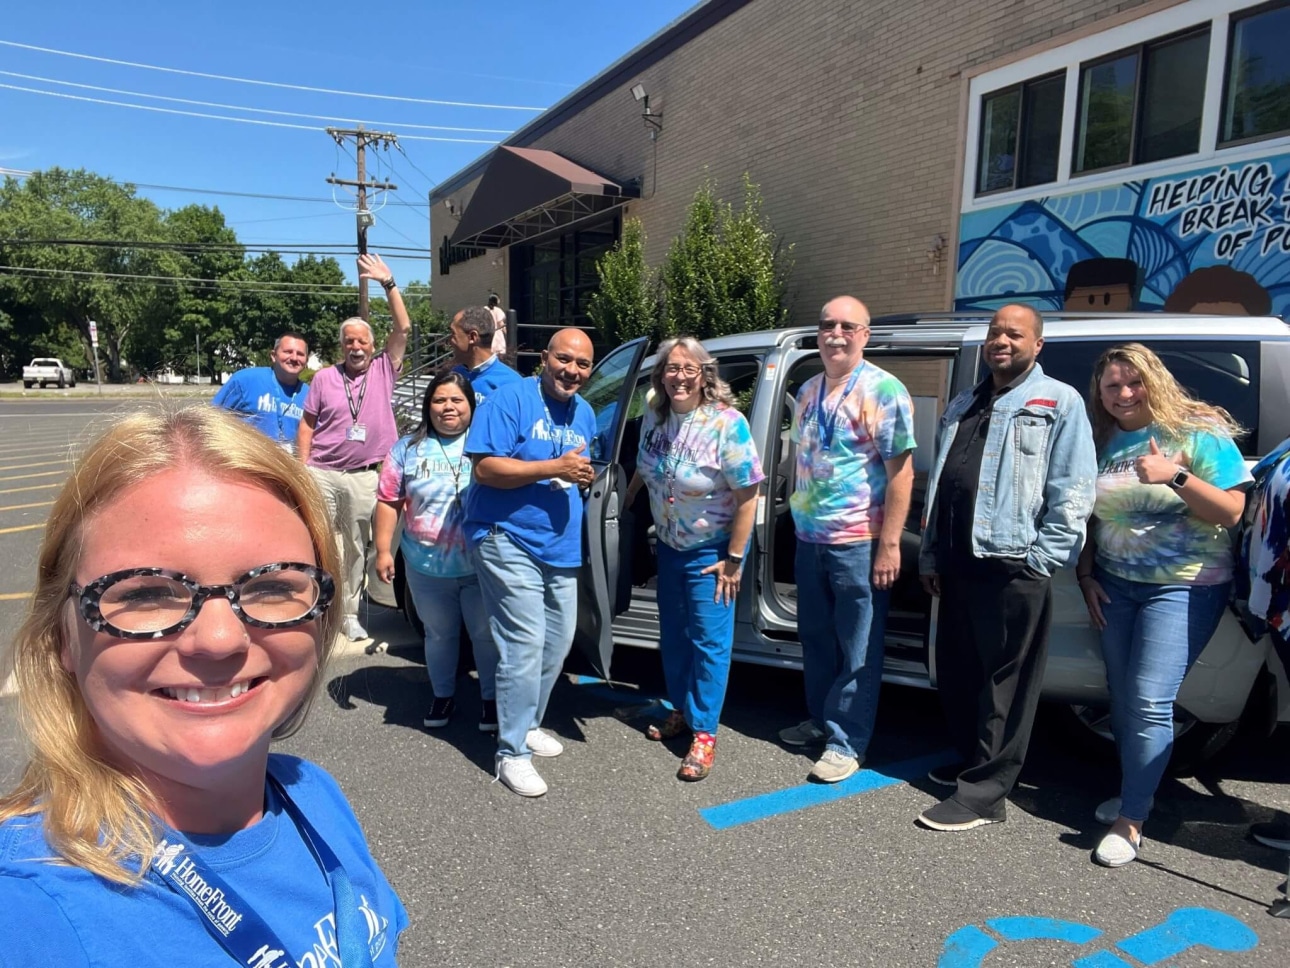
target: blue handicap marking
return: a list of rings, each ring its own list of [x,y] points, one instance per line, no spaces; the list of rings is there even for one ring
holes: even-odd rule
[[[1202,908],[1183,908],[1175,911],[1163,922],[1115,943],[1115,951],[1103,950],[1080,957],[1071,962],[1072,968],[1134,968],[1159,964],[1197,946],[1226,953],[1246,952],[1258,944],[1258,936],[1238,919],[1226,914]],[[1053,940],[1084,946],[1102,936],[1103,931],[1088,925],[1041,917],[1002,917],[988,920],[985,925],[992,934],[975,925],[961,928],[947,936],[937,968],[979,968],[1001,942],[1021,942],[1033,940]],[[1135,960],[1126,960],[1121,953]]]
[[[1250,950],[1258,944],[1258,936],[1240,921],[1230,915],[1202,908],[1184,908],[1175,911],[1162,923],[1116,943],[1115,947],[1147,966],[1167,960],[1193,947],[1204,947],[1216,951],[1233,953]],[[1075,968],[1130,968],[1130,963],[1109,952],[1072,962]]]
[[[1036,917],[1001,917],[986,922],[987,926],[1007,941],[1052,940],[1082,945],[1100,936],[1102,931],[1087,925],[1055,919]],[[946,940],[937,968],[974,968],[983,964],[985,958],[1000,943],[977,926],[968,926],[952,933]]]

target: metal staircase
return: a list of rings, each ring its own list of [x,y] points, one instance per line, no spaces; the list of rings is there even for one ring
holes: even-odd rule
[[[427,386],[441,369],[452,364],[452,355],[447,333],[423,335],[413,341],[405,357],[401,375],[394,387],[392,402],[397,424],[401,433],[410,432],[420,422],[423,397]]]

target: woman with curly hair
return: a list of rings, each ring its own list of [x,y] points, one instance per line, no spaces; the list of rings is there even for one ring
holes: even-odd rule
[[[1096,817],[1111,826],[1094,851],[1094,861],[1108,867],[1122,866],[1137,858],[1144,823],[1173,748],[1173,705],[1183,679],[1215,631],[1226,605],[1233,575],[1232,543],[1227,530],[1239,521],[1251,476],[1233,439],[1245,432],[1225,410],[1192,398],[1150,348],[1134,342],[1106,350],[1094,366],[1088,405],[1098,454],[1097,492],[1089,540],[1080,557],[1076,573],[1093,625],[1099,630],[1111,704],[1112,727],[1121,760],[1121,796],[1099,805]]]
[[[659,347],[651,376],[652,400],[641,435],[636,472],[628,488],[626,506],[630,506],[642,484],[647,487],[658,540],[658,600],[670,605],[660,609],[660,646],[668,695],[674,709],[664,723],[648,727],[649,738],[661,741],[691,731],[692,744],[677,773],[679,780],[698,781],[710,774],[715,755],[715,738],[730,668],[734,625],[734,607],[755,512],[757,488],[764,476],[746,418],[734,407],[730,387],[718,377],[715,359],[692,336],[665,340]]]

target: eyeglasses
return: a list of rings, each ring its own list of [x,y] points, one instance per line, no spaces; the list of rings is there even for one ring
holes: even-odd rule
[[[702,367],[694,364],[666,364],[663,370],[664,375],[671,376],[681,375],[688,378],[693,378],[698,376],[702,371]]]
[[[819,333],[831,332],[836,328],[840,328],[844,335],[850,336],[868,328],[867,326],[850,322],[822,321],[818,324]]]
[[[68,593],[78,597],[78,610],[90,628],[123,638],[146,640],[161,638],[184,629],[195,620],[203,604],[211,598],[225,598],[241,622],[258,628],[279,629],[302,625],[323,613],[335,597],[335,581],[331,575],[319,568],[302,563],[288,562],[261,565],[226,585],[201,585],[179,571],[157,568],[135,568],[110,573],[81,586],[72,583]]]

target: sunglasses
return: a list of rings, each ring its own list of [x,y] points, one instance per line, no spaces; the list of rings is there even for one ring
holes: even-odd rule
[[[317,567],[301,563],[287,562],[261,565],[226,585],[202,585],[178,571],[158,568],[136,568],[109,573],[84,585],[70,584],[68,594],[77,597],[77,609],[90,628],[122,638],[144,640],[158,639],[182,630],[195,620],[203,604],[211,598],[225,598],[238,618],[247,625],[268,629],[291,628],[311,621],[324,612],[335,597],[335,581],[331,575]]]
[[[831,332],[836,328],[840,328],[843,333],[848,336],[853,335],[862,330],[868,329],[865,325],[848,322],[820,321],[818,325],[819,332],[824,333]]]

